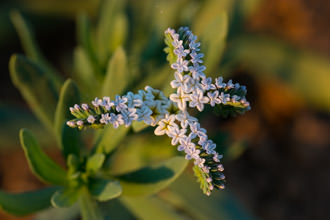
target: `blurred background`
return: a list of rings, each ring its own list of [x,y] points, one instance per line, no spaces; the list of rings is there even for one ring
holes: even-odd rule
[[[176,28],[182,25],[192,26],[202,41],[202,51],[206,54],[213,53],[217,60],[208,67],[207,74],[220,75],[246,86],[248,90],[247,100],[251,103],[252,110],[235,118],[222,119],[208,112],[200,115],[201,123],[212,135],[221,139],[220,151],[225,153],[225,172],[227,179],[227,190],[251,219],[329,219],[330,187],[330,56],[330,2],[319,0],[238,0],[234,1],[218,0],[199,1],[195,0],[168,1],[162,0],[150,0],[136,1],[126,1],[124,8],[128,32],[126,41],[143,41],[143,36],[147,36],[148,41],[156,41],[155,48],[162,52],[163,44],[162,33],[169,24]],[[13,9],[19,10],[29,23],[34,31],[36,41],[47,60],[56,68],[63,78],[74,77],[74,50],[78,43],[76,39],[77,32],[76,21],[77,15],[83,12],[95,23],[100,11],[100,0],[7,0],[0,3],[0,137],[0,188],[14,192],[39,188],[43,186],[29,171],[23,152],[19,146],[18,132],[21,127],[27,127],[34,131],[39,140],[51,156],[63,164],[58,150],[47,136],[44,129],[32,113],[19,92],[14,86],[10,78],[8,67],[9,58],[14,53],[24,53],[22,45],[11,19]],[[216,24],[215,29],[226,28],[225,34],[218,35],[216,31],[205,34],[200,27],[212,19],[227,19],[227,23]],[[203,49],[204,38],[207,43],[209,38],[219,38],[220,45],[214,52],[209,48]],[[159,55],[153,64],[165,63],[165,55]],[[125,48],[128,55],[135,52],[127,42]],[[0,219],[17,219],[1,212]],[[242,219],[240,215],[233,215],[224,219]],[[153,71],[153,66],[149,66],[142,71]],[[145,63],[152,59],[150,55],[146,55]],[[151,37],[155,32],[158,40]],[[33,219],[32,215],[22,219]],[[202,217],[191,217],[191,219],[199,219]],[[224,192],[213,192],[218,195]],[[135,21],[140,16],[141,21]]]

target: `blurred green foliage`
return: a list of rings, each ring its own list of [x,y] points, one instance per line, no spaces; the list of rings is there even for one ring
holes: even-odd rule
[[[46,140],[42,126],[26,111],[1,103],[0,109],[2,120],[0,136],[3,145],[15,146],[17,133],[14,127],[30,127],[44,146],[50,145],[55,139],[67,160],[73,162],[67,166],[75,175],[74,159],[68,155],[86,154],[87,149],[82,140],[90,139],[92,135],[81,137],[71,128],[69,132],[62,123],[71,116],[64,110],[81,100],[88,101],[97,96],[121,94],[128,90],[136,90],[148,85],[170,92],[169,82],[172,77],[172,70],[168,67],[163,51],[163,32],[167,27],[190,26],[203,43],[202,47],[209,76],[218,75],[219,71],[227,76],[239,66],[243,65],[259,78],[278,78],[296,90],[306,101],[318,110],[329,112],[330,108],[330,74],[330,63],[329,59],[295,47],[268,36],[261,36],[249,33],[244,29],[244,20],[258,6],[259,0],[222,0],[193,1],[183,0],[146,0],[140,1],[128,0],[124,1],[72,0],[25,0],[19,8],[43,14],[66,16],[76,20],[78,45],[74,48],[71,69],[67,70],[77,85],[71,80],[64,81],[62,75],[46,59],[38,45],[31,26],[18,11],[11,12],[11,19],[20,38],[25,55],[14,55],[10,62],[10,72],[13,83],[17,87],[35,115],[48,130],[48,136],[53,137]],[[32,192],[17,194],[0,193],[1,208],[16,215],[25,215],[48,207],[53,193],[52,203],[59,207],[65,207],[74,203],[78,200],[85,211],[83,215],[93,219],[99,218],[102,211],[105,217],[122,216],[129,219],[133,216],[143,219],[185,219],[193,217],[197,219],[251,219],[229,192],[222,192],[209,198],[204,197],[193,182],[190,175],[184,174],[166,190],[147,198],[129,197],[130,192],[147,195],[160,190],[175,180],[187,165],[174,157],[171,161],[166,159],[176,155],[168,141],[158,138],[149,138],[148,129],[143,131],[143,136],[137,137],[134,132],[140,130],[137,124],[135,129],[122,128],[117,130],[110,128],[95,133],[93,144],[93,157],[102,157],[103,153],[116,155],[110,160],[107,156],[101,165],[92,162],[92,166],[103,166],[112,170],[108,175],[115,175],[119,181],[124,179],[126,171],[133,175],[144,176],[146,181],[155,181],[146,188],[139,190],[140,184],[133,177],[122,186],[128,195],[104,203],[105,198],[114,198],[121,193],[115,182],[95,181],[90,190],[95,198],[102,202],[99,210],[94,213],[87,211],[98,203],[91,199],[78,199],[79,195],[72,196],[76,191],[59,181],[63,178],[48,181],[64,186],[60,188],[47,188],[39,192]],[[52,171],[53,163],[25,130],[20,134],[26,155],[31,151],[37,151],[40,156],[35,160],[28,155],[30,166],[35,168],[34,172],[44,178],[53,173],[60,176],[61,172]],[[50,219],[50,216],[61,216],[62,209],[50,209],[38,215],[36,219]],[[166,169],[165,175],[171,169],[175,175],[170,175],[165,180],[149,174],[158,169]],[[68,219],[72,219],[79,214],[77,206],[72,206],[66,210]],[[52,167],[43,172],[34,164],[43,159]],[[244,147],[237,143],[236,148],[228,153],[233,158],[238,157]],[[81,188],[81,195],[88,197],[87,189]],[[165,161],[157,165],[151,165],[157,161]],[[115,190],[106,191],[107,186]],[[122,214],[123,210],[130,214]],[[153,185],[157,185],[153,191]]]

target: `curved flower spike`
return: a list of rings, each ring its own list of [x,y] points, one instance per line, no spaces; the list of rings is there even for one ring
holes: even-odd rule
[[[199,111],[203,111],[205,103],[213,106],[233,106],[238,109],[238,112],[244,112],[250,108],[249,103],[245,100],[246,88],[237,83],[233,84],[231,80],[224,84],[222,77],[216,78],[213,84],[211,77],[207,78],[203,72],[207,68],[202,63],[203,54],[199,53],[200,42],[196,42],[197,38],[187,27],[181,27],[177,33],[170,28],[165,31],[165,42],[168,47],[164,49],[168,54],[167,58],[175,72],[175,80],[171,81],[171,86],[176,89],[176,92],[167,97],[159,90],[146,86],[144,90],[139,90],[136,94],[129,92],[123,96],[116,96],[114,101],[108,97],[96,98],[91,102],[91,106],[87,104],[77,105],[69,109],[76,118],[67,122],[68,126],[81,129],[85,127],[99,128],[109,124],[116,128],[122,125],[129,127],[133,121],[143,121],[147,124],[156,128],[154,132],[157,135],[166,135],[172,139],[171,144],[177,147],[178,151],[184,151],[186,160],[194,160],[194,171],[203,191],[206,195],[210,195],[214,188],[219,189],[224,189],[225,177],[222,173],[224,169],[220,161],[223,157],[215,151],[216,146],[211,139],[209,140],[205,129],[201,127],[197,118],[190,116],[187,110],[187,106],[192,107],[196,107]]]

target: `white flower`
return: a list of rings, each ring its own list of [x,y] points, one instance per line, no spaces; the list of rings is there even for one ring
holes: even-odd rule
[[[172,45],[176,48],[180,48],[178,47],[182,46],[183,41],[182,40],[178,40],[179,36],[178,34],[174,33],[173,35],[172,33],[173,40]]]
[[[92,102],[92,105],[96,107],[99,107],[102,103],[102,99],[100,99],[96,97]]]
[[[152,118],[151,120],[150,114],[151,116],[152,112],[150,108],[144,105],[144,106],[140,107],[142,108],[137,109],[137,113],[138,117],[137,121],[142,121],[142,120],[147,124],[151,124]]]
[[[217,90],[213,92],[208,92],[207,94],[209,98],[210,102],[210,104],[213,108],[215,105],[216,104],[220,104],[221,102],[222,101],[218,98],[219,94],[219,91]]]
[[[126,96],[125,96],[127,99],[127,106],[128,108],[141,107],[143,103],[143,102],[142,98],[140,94],[135,94],[131,92],[128,92]]]
[[[199,90],[196,91],[192,94],[190,96],[191,102],[190,100],[189,106],[192,107],[198,107],[196,108],[200,111],[203,111],[204,107],[205,102],[206,103],[208,103],[209,100],[210,99],[202,94],[204,93]]]
[[[125,109],[121,111],[122,118],[126,127],[130,126],[132,122],[132,121],[137,120],[138,116],[136,113],[137,110],[134,108],[127,108],[129,109]]]
[[[175,115],[166,115],[164,119],[160,120],[158,123],[158,127],[154,130],[155,135],[164,135],[166,133],[169,137],[170,135],[168,134],[172,134],[172,129],[179,126],[175,123]]]
[[[221,103],[226,104],[229,100],[230,102],[230,95],[228,94],[224,94],[222,91],[218,98],[220,99]]]
[[[86,111],[88,111],[89,107],[88,105],[84,103],[84,104],[81,105],[82,109]]]
[[[175,69],[179,72],[187,71],[189,70],[188,67],[188,61],[181,58],[178,58],[176,63],[173,63],[171,66],[171,68]]]
[[[91,124],[93,124],[95,121],[95,117],[93,115],[89,115],[87,119],[87,121]]]
[[[231,97],[231,101],[234,103],[237,103],[239,101],[240,97],[236,95],[234,95]]]
[[[113,105],[114,107],[114,103],[110,101],[110,97],[103,97],[103,99],[101,105],[102,106],[108,111],[110,110]]]
[[[192,143],[190,138],[188,137],[183,138],[181,141],[180,139],[180,144],[177,149],[179,150],[177,151],[182,151],[184,150],[185,152],[189,150],[190,149],[195,147],[194,143]]]
[[[199,42],[195,42],[197,38],[197,36],[192,35],[191,39],[190,37],[191,42],[189,44],[189,48],[193,51],[197,51],[201,50],[199,48],[200,44]]]
[[[69,127],[74,128],[76,127],[76,125],[74,121],[67,121],[66,123]]]
[[[185,89],[186,88],[189,81],[191,77],[188,75],[183,75],[179,72],[175,72],[174,76],[175,78],[175,80],[171,81],[170,85],[171,85],[172,88],[182,88],[184,91]]]
[[[115,98],[114,104],[116,108],[116,111],[121,112],[119,111],[123,111],[122,110],[127,108],[127,105],[124,103],[127,103],[127,97],[121,97],[117,95]]]
[[[197,122],[197,118],[195,118],[189,115],[187,111],[183,111],[179,112],[176,116],[176,119],[181,122],[180,123],[182,128],[185,128],[189,125],[187,124],[192,124],[193,122]]]
[[[205,77],[205,74],[202,72],[207,68],[203,65],[200,65],[196,64],[192,66],[189,66],[189,70],[192,75],[192,78],[196,80],[198,80],[203,77]]]
[[[215,150],[216,146],[213,142],[212,140],[209,140],[202,145],[202,146],[205,151],[206,149],[207,154],[213,154],[215,153],[214,148]]]
[[[204,57],[204,54],[200,53],[196,53],[194,50],[191,54],[190,52],[190,57],[192,58],[191,61],[193,64],[202,63],[204,62],[200,59]]]
[[[105,113],[107,114],[102,114],[101,116],[100,123],[104,124],[108,124],[110,120],[110,118],[109,113]]]
[[[179,129],[178,127],[174,127],[171,131],[169,135],[169,137],[171,137],[172,138],[171,143],[172,145],[176,145],[177,143],[181,141],[185,138],[186,138],[185,132],[186,134],[186,129]]]
[[[192,143],[194,147],[191,147],[187,148],[185,152],[186,152],[186,154],[185,158],[188,160],[192,159],[192,158],[196,160],[196,159],[200,158],[199,156],[200,152],[201,151],[195,148],[195,144]]]
[[[224,88],[226,85],[226,83],[223,83],[223,77],[219,77],[215,79],[215,84],[218,89]]]
[[[124,124],[123,117],[121,114],[115,115],[117,114],[112,113],[110,114],[110,118],[109,122],[113,125],[114,128],[118,128],[120,125]]]
[[[191,139],[194,139],[196,136],[201,137],[207,137],[206,132],[207,131],[203,128],[201,128],[199,123],[197,122],[193,122],[195,123],[189,124],[190,126],[191,133],[189,135]]]
[[[211,77],[205,78],[207,77],[203,77],[201,82],[203,90],[205,91],[217,89],[216,88],[214,84],[212,84],[212,79]]]
[[[76,124],[80,127],[84,125],[84,122],[81,120],[77,121]]]
[[[233,85],[232,80],[230,80],[227,82],[226,89],[230,89],[234,88],[234,83]]]
[[[199,158],[201,157],[197,158],[194,162],[194,164],[201,168],[204,166],[205,160],[204,158]]]
[[[189,54],[190,51],[188,49],[184,49],[184,48],[185,47],[181,46],[179,47],[175,49],[174,48],[174,53],[176,54],[178,58],[184,57],[188,56],[186,55]]]
[[[186,107],[186,101],[189,101],[190,100],[190,96],[189,95],[184,93],[183,91],[179,89],[176,94],[171,94],[170,96],[170,100],[172,100],[172,101],[177,103],[180,110],[184,110]]]
[[[220,162],[220,158],[221,160],[223,156],[218,154],[219,153],[215,152],[213,157],[213,161],[218,162]]]

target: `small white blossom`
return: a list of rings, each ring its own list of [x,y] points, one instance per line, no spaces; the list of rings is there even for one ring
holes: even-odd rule
[[[105,113],[107,114],[102,114],[101,116],[100,123],[104,124],[108,124],[110,120],[110,118],[109,113]]]
[[[126,106],[127,101],[127,97],[121,97],[117,95],[115,98],[114,104],[116,109],[116,111],[120,112],[122,110],[127,108],[127,104]]]
[[[211,77],[205,78],[207,77],[203,77],[201,82],[202,88],[204,91],[212,90],[216,89],[215,85],[213,84],[212,83],[212,79]]]
[[[226,85],[226,83],[223,83],[223,77],[219,77],[215,79],[215,84],[218,89],[224,88]]]
[[[95,117],[93,115],[89,115],[87,119],[87,121],[91,124],[93,124],[95,121]]]
[[[171,68],[175,69],[179,72],[181,72],[190,70],[188,68],[188,61],[181,58],[180,58],[176,60],[178,61],[177,62],[172,64],[171,67]]]
[[[189,95],[184,93],[183,91],[179,90],[178,91],[176,94],[171,94],[170,96],[170,100],[172,100],[172,101],[177,103],[178,104],[178,108],[182,110],[184,110],[186,107],[186,101],[189,101],[190,100],[190,96]]]
[[[109,122],[113,125],[114,128],[118,128],[120,125],[124,124],[123,116],[120,114],[117,115],[113,113],[110,114],[110,118]]]
[[[202,93],[199,89],[196,93],[195,91],[193,94],[190,95],[191,102],[190,100],[189,106],[192,107],[197,107],[197,108],[199,111],[203,111],[204,107],[204,104],[209,102],[209,98],[203,95],[203,91]]]
[[[186,138],[185,132],[186,134],[186,129],[179,129],[178,127],[174,127],[171,132],[169,136],[172,138],[171,143],[173,145],[177,145],[177,143],[181,141],[185,138]]]
[[[216,90],[213,92],[208,92],[207,94],[209,98],[210,102],[210,104],[213,108],[216,104],[220,104],[221,102],[221,101],[218,96],[219,96],[219,92],[220,91]]]
[[[221,103],[225,104],[230,101],[230,95],[228,94],[224,94],[222,91],[218,98],[220,99]]]
[[[160,120],[158,123],[158,127],[154,130],[155,135],[164,135],[165,133],[169,136],[170,133],[172,133],[172,129],[173,129],[179,126],[175,123],[175,115],[166,115],[164,119]]]
[[[100,107],[98,106],[102,105],[102,99],[100,99],[96,97],[92,102],[92,105],[96,107]]]

